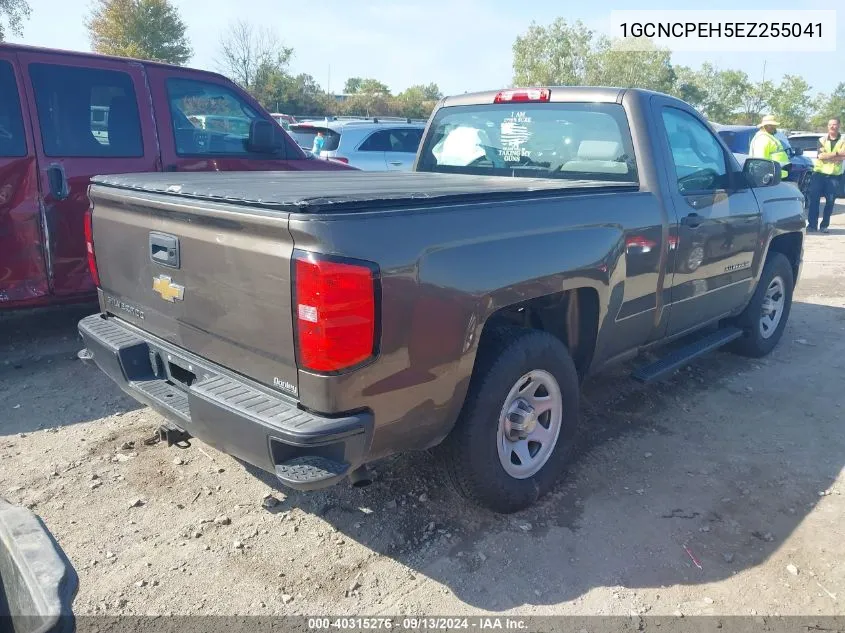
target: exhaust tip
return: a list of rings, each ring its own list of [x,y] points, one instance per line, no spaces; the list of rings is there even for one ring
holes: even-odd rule
[[[363,465],[351,472],[349,476],[351,485],[356,488],[361,488],[369,486],[372,482],[372,477],[366,465]]]

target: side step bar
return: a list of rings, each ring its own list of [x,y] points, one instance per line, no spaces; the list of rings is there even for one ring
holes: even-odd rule
[[[694,359],[713,351],[743,336],[743,331],[739,328],[731,327],[720,329],[689,344],[673,351],[666,356],[653,363],[639,368],[632,373],[632,378],[640,382],[648,383],[664,377],[687,364]]]

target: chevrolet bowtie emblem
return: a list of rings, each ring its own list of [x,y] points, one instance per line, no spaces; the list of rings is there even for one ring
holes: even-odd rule
[[[153,290],[161,296],[165,301],[174,302],[177,300],[182,301],[184,296],[184,286],[173,283],[171,277],[164,275],[159,275],[153,279]]]

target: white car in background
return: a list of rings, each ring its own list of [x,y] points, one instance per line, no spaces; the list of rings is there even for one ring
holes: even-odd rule
[[[288,132],[303,150],[312,150],[315,137],[321,132],[325,139],[320,158],[342,162],[364,171],[411,171],[427,121],[390,117],[362,118],[357,117],[333,117],[320,120],[300,121],[291,125]]]
[[[811,159],[817,158],[817,149],[819,140],[825,136],[824,134],[811,132],[793,132],[788,135],[789,141],[793,147],[799,148],[803,151],[803,155]]]
[[[804,157],[815,160],[817,156],[818,142],[827,135],[823,133],[805,132],[794,132],[789,135],[789,141],[793,147],[802,149]],[[839,185],[836,196],[840,198],[845,197],[845,173],[839,180]]]

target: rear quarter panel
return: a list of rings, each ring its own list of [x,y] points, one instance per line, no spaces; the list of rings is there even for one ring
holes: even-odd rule
[[[615,321],[626,305],[655,305],[658,282],[659,260],[626,279],[625,236],[648,226],[661,233],[663,216],[656,198],[649,193],[570,194],[554,198],[314,217],[291,214],[289,227],[297,248],[379,262],[382,279],[382,329],[379,356],[370,365],[345,375],[326,377],[299,370],[300,400],[305,407],[320,412],[340,412],[366,407],[373,411],[377,430],[370,457],[377,458],[400,449],[423,448],[439,441],[451,429],[465,397],[482,331],[489,317],[499,309],[535,297],[583,287],[594,289],[598,296],[600,326],[595,361],[618,354],[626,346],[645,340],[655,325],[655,310],[646,309],[636,312],[614,329],[601,326]]]

